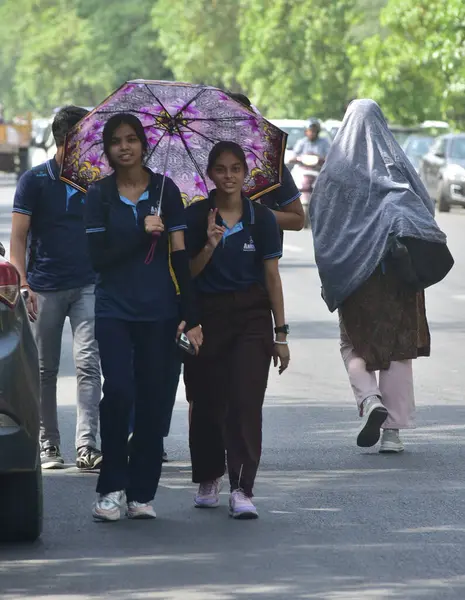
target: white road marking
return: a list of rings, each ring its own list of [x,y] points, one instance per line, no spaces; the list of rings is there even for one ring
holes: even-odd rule
[[[465,301],[465,294],[460,294],[458,295],[453,295],[452,298],[456,300],[461,300]]]
[[[286,251],[291,252],[295,252],[300,253],[304,251],[304,249],[300,247],[295,246],[286,244],[283,245],[283,250]]]

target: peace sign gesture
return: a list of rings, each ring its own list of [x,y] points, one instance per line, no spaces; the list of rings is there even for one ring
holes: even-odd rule
[[[208,243],[212,249],[216,248],[220,242],[226,230],[225,226],[220,226],[216,224],[216,217],[218,212],[217,208],[210,210],[208,217],[208,227],[207,231],[208,239]]]

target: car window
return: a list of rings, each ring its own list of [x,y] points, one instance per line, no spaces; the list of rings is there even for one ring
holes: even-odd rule
[[[437,139],[435,143],[433,145],[430,151],[432,155],[433,154],[436,155],[445,154],[446,145],[446,141],[442,138],[443,139]]]
[[[465,160],[465,138],[457,138],[452,140],[450,147],[450,158],[456,159],[460,159]]]
[[[405,142],[407,139],[409,134],[404,132],[396,131],[394,131],[392,132],[397,142],[402,146]]]
[[[425,137],[418,137],[416,138],[412,138],[407,141],[405,151],[408,156],[417,156],[421,157],[427,154],[435,138]]]

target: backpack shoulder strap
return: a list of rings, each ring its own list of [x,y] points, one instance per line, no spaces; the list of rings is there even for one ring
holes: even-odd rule
[[[253,216],[254,217],[251,221],[250,226],[251,234],[254,240],[255,245],[259,252],[259,254],[263,254],[262,243],[267,234],[265,221],[267,212],[269,209],[265,206],[259,203],[257,203],[250,201],[252,202]]]
[[[110,209],[112,202],[112,194],[114,193],[115,185],[114,179],[110,176],[99,181],[98,184],[101,190],[101,198],[102,204],[104,211],[104,216],[105,224],[107,224],[109,216]]]

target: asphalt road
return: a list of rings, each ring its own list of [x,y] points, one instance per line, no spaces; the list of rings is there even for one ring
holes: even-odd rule
[[[416,362],[417,428],[405,434],[406,452],[399,456],[381,456],[374,450],[362,451],[354,444],[360,423],[339,354],[336,316],[328,313],[321,299],[309,232],[287,234],[282,270],[288,317],[292,327],[291,369],[281,377],[272,373],[264,416],[264,452],[256,489],[256,501],[261,518],[253,523],[228,520],[226,492],[222,506],[214,512],[193,509],[187,440],[187,409],[182,389],[179,394],[167,449],[172,460],[165,468],[156,502],[158,520],[94,525],[89,510],[94,496],[95,475],[75,473],[73,443],[75,387],[69,329],[65,333],[59,392],[63,450],[70,467],[61,472],[45,472],[45,526],[41,541],[33,545],[0,546],[0,596],[3,600],[24,599],[202,600],[297,599],[348,600],[465,599],[465,377],[464,368],[465,326],[465,210],[456,210],[438,218],[448,236],[457,264],[448,279],[427,293],[428,313],[432,332],[433,356]],[[0,240],[8,241],[12,187],[0,187]]]

